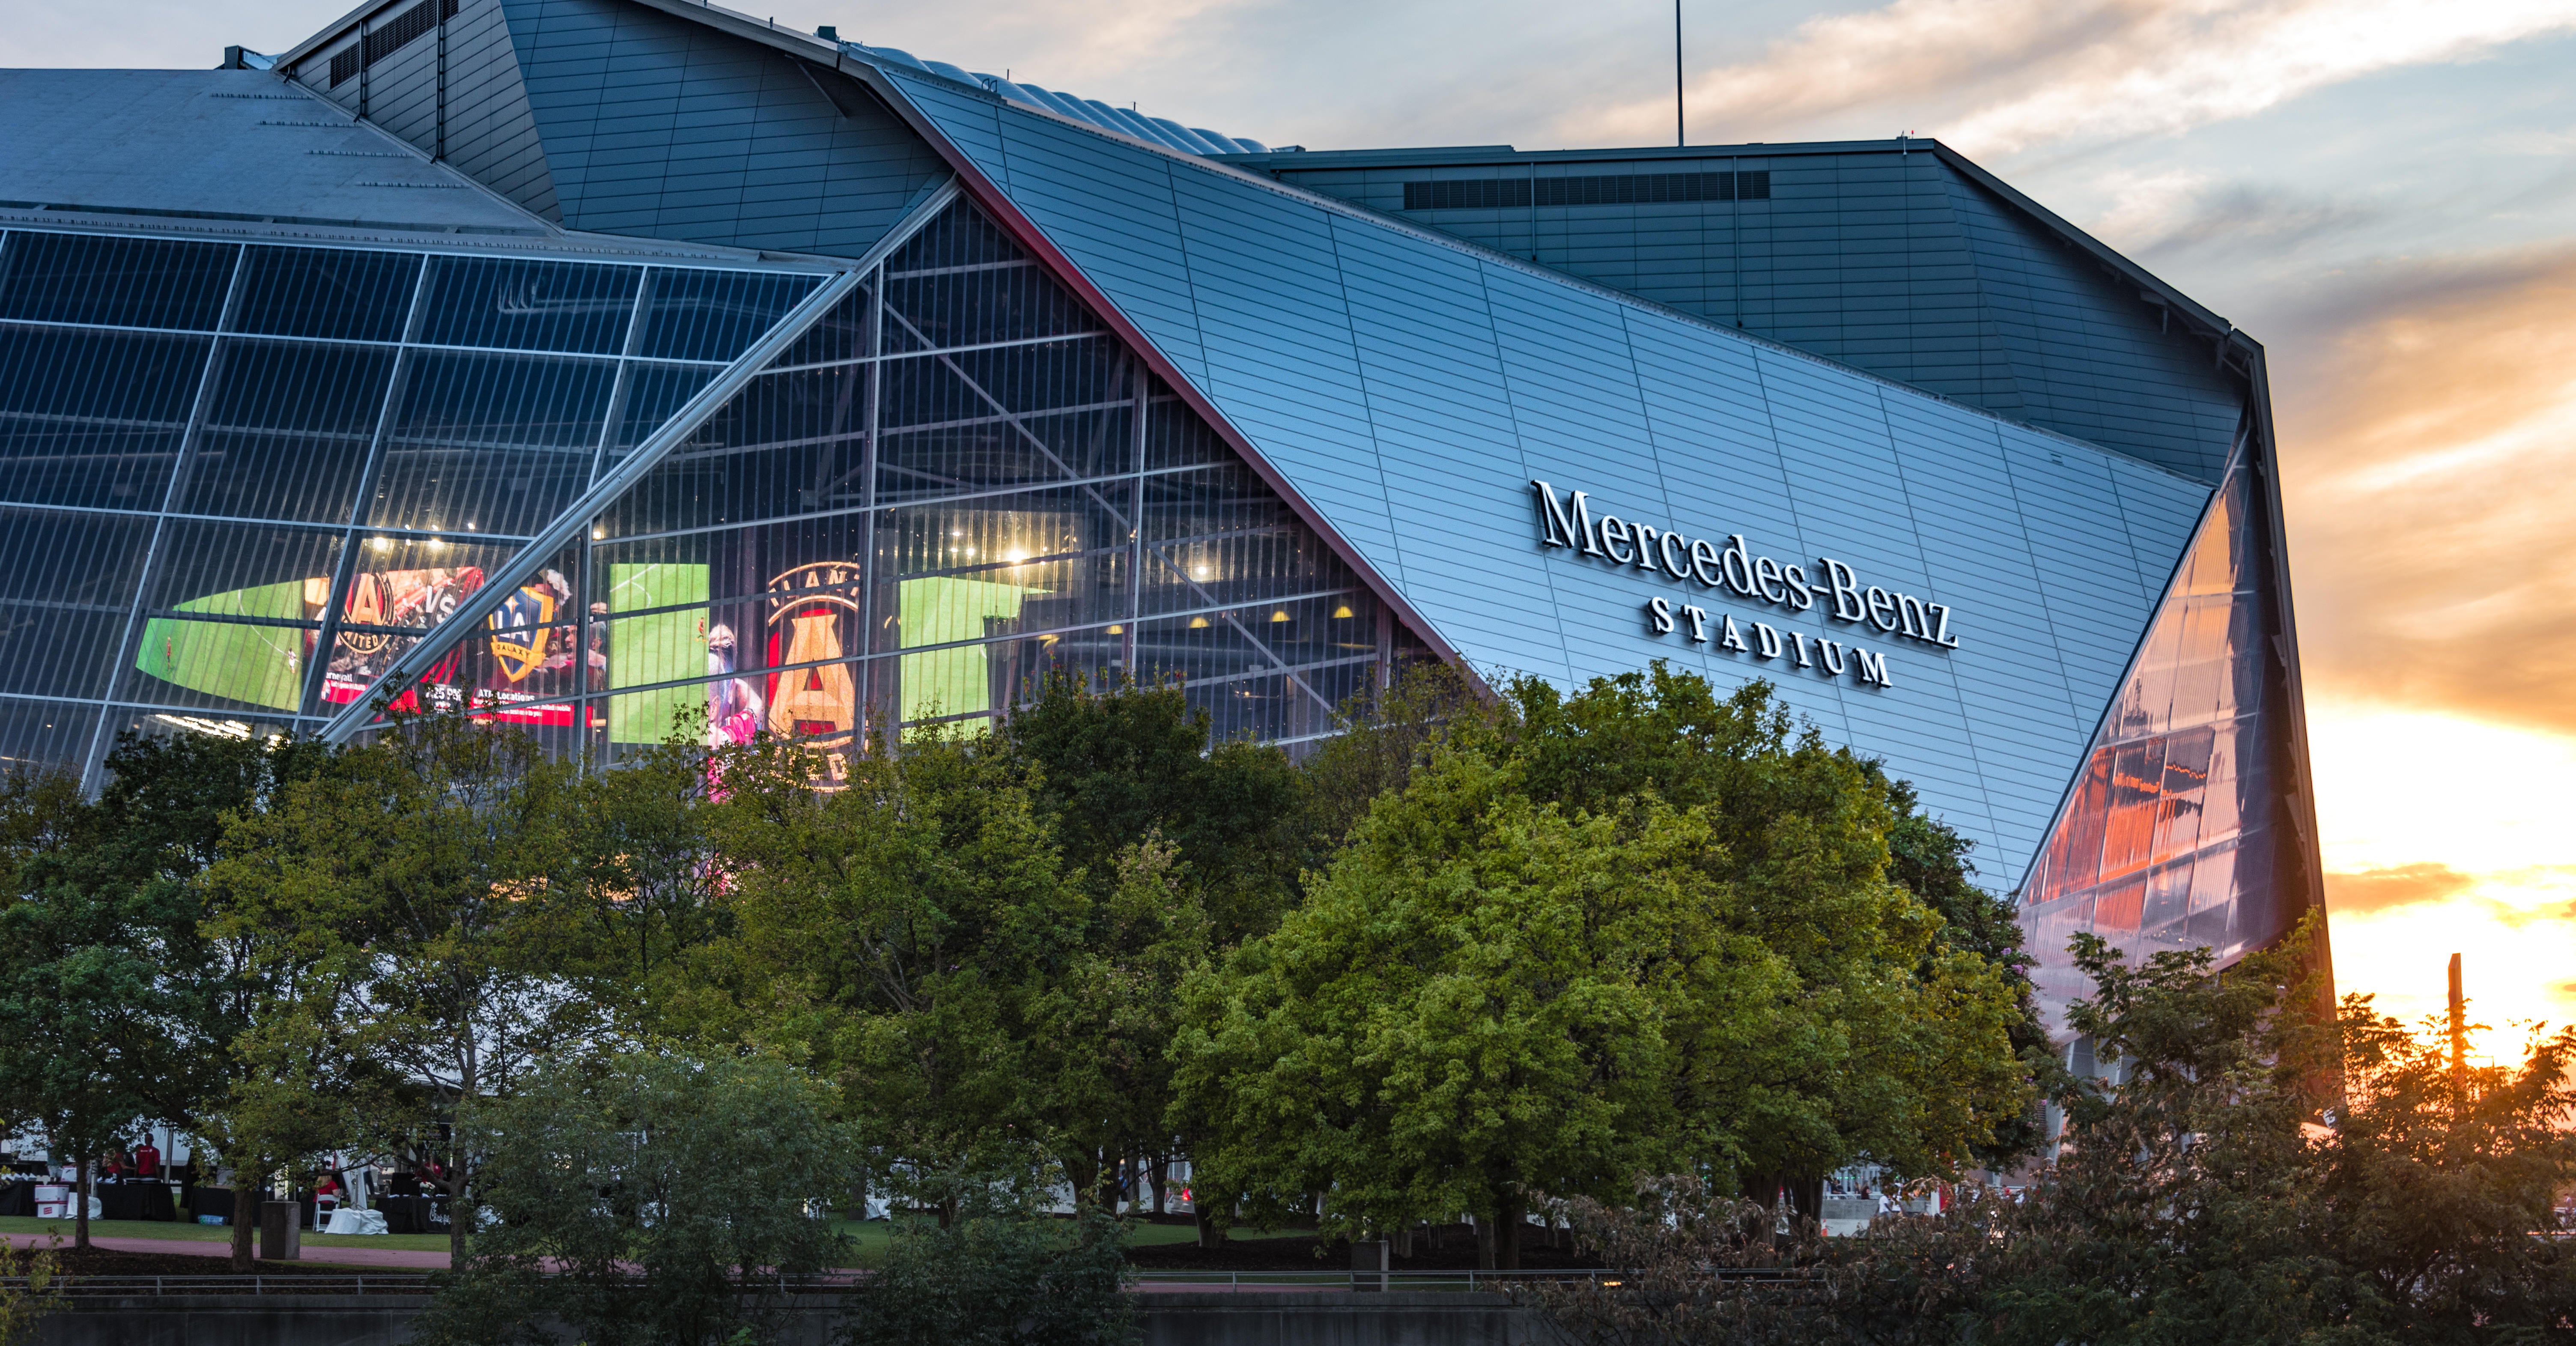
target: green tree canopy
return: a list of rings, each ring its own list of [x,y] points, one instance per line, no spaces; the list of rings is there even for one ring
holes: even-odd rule
[[[830,1120],[831,1091],[770,1058],[713,1059],[639,1052],[598,1060],[548,1061],[515,1096],[478,1111],[468,1141],[481,1154],[487,1228],[470,1236],[465,1257],[421,1324],[418,1339],[433,1346],[554,1343],[559,1323],[589,1341],[658,1346],[730,1346],[773,1339],[785,1287],[847,1262],[848,1244],[825,1214],[856,1168],[858,1146],[847,1125]]]
[[[1046,1147],[1030,1065],[1032,1013],[1084,945],[1090,901],[1066,871],[1016,762],[957,739],[931,739],[851,761],[843,788],[823,795],[809,789],[813,764],[791,745],[763,745],[722,763],[725,817],[719,822],[738,934],[727,952],[757,1040],[778,1046],[835,1082],[867,1145],[888,1162],[878,1175],[950,1210],[967,1177],[1025,1166]]]
[[[398,721],[370,744],[341,752],[323,769],[283,785],[273,806],[236,817],[210,878],[226,895],[214,934],[251,942],[272,985],[268,1007],[234,1046],[261,1082],[257,1112],[273,1120],[293,1113],[277,1087],[337,1102],[349,1135],[439,1162],[448,1192],[461,1203],[472,1188],[476,1154],[453,1139],[484,1101],[509,1095],[534,1062],[599,1030],[603,1017],[548,955],[552,893],[566,884],[577,767],[550,761],[525,732],[452,715]]]
[[[1938,945],[1941,919],[1886,876],[1887,799],[1863,764],[1798,734],[1759,684],[1720,702],[1696,676],[1652,674],[1600,681],[1570,700],[1532,679],[1511,685],[1504,714],[1453,727],[1399,792],[1381,797],[1299,911],[1192,985],[1176,1114],[1203,1134],[1200,1187],[1245,1192],[1257,1219],[1327,1187],[1335,1228],[1378,1230],[1467,1211],[1504,1231],[1491,1256],[1510,1264],[1521,1211],[1534,1196],[1603,1191],[1656,1164],[1729,1174],[1817,1173],[1865,1155],[1918,1172],[1947,1172],[2028,1096],[2006,1038],[2015,1003],[2003,969],[1973,952]]]

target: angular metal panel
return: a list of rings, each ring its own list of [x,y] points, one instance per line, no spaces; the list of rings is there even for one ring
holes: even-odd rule
[[[2127,662],[2209,488],[2110,452],[2018,427],[1920,393],[1191,161],[1100,136],[945,84],[888,76],[936,126],[954,119],[1004,157],[976,163],[1018,210],[1181,369],[1271,466],[1472,663],[1574,682],[1668,658],[1724,685],[1765,676],[1830,736],[1883,756],[1933,807],[1978,840],[1984,882],[2016,885]],[[1936,647],[1539,544],[1531,479],[1591,492],[1592,508],[1722,545],[1740,532],[1751,552],[1816,568],[1829,555],[1870,584],[1955,604],[1956,650]],[[1812,666],[1722,647],[1726,619],[1808,637]],[[1824,674],[1820,639],[1883,653],[1891,686]],[[1711,639],[1651,630],[1647,600],[1705,607]]]

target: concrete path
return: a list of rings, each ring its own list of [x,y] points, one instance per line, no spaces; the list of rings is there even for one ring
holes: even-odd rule
[[[308,1245],[301,1248],[305,1262],[411,1271],[443,1270],[449,1268],[449,1253],[439,1251]],[[226,1242],[202,1240],[172,1240],[95,1235],[91,1241],[95,1247],[119,1251],[229,1259],[231,1246]],[[1,1235],[20,1248],[44,1248],[53,1242],[53,1235],[9,1234]],[[61,1246],[69,1247],[69,1238],[64,1238]],[[220,1270],[210,1269],[208,1274],[223,1274]]]

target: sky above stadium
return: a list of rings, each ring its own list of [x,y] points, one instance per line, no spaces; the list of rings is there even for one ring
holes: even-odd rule
[[[2576,1021],[2576,472],[2576,79],[2576,0],[1914,0],[1847,4],[1682,0],[1689,139],[1695,144],[1927,135],[1953,146],[2230,319],[2270,350],[2339,983],[2408,1018],[2439,1009],[2446,956],[2462,951],[2485,1049],[2509,1052],[2520,1020]],[[1317,148],[1507,143],[1526,149],[1671,143],[1674,13],[1669,0],[940,0],[770,0],[782,26],[838,25],[841,34],[1275,143]],[[341,0],[129,0],[109,11],[46,0],[0,0],[0,66],[211,66],[226,43],[282,51],[346,9]]]

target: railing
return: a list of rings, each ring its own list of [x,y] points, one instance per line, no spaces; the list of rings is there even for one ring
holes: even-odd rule
[[[1231,1290],[1331,1290],[1450,1291],[1499,1290],[1523,1283],[1582,1281],[1616,1285],[1625,1273],[1610,1269],[1418,1270],[1211,1271],[1134,1268],[1132,1274],[1136,1289],[1149,1291],[1179,1288],[1223,1288]]]
[[[430,1289],[428,1276],[419,1274],[246,1274],[234,1275],[186,1276],[123,1276],[57,1275],[47,1285],[47,1293],[73,1297],[149,1297],[207,1295],[325,1294],[427,1294]],[[30,1287],[26,1277],[0,1278],[0,1287],[24,1291]]]

